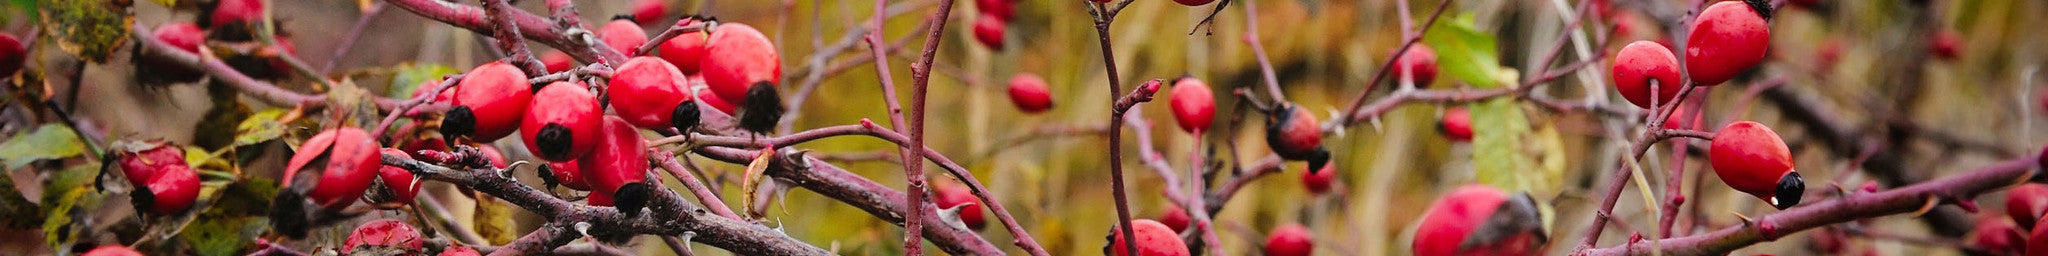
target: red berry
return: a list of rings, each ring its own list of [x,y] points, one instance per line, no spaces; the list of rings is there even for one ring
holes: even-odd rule
[[[2017,186],[2007,192],[2005,203],[2006,211],[2009,217],[2023,229],[2032,229],[2035,222],[2048,212],[2048,185],[2030,183]]]
[[[695,74],[699,72],[699,66],[706,53],[706,46],[709,35],[700,31],[680,34],[658,45],[656,55],[673,65],[685,74]],[[683,25],[701,23],[694,19],[684,19]]]
[[[709,87],[719,98],[735,104],[744,105],[747,91],[756,84],[777,85],[782,74],[780,58],[773,43],[758,30],[745,24],[733,23],[719,25],[707,42],[706,54],[699,64],[699,68],[704,80]]]
[[[1046,81],[1036,75],[1028,73],[1019,73],[1011,78],[1008,85],[1008,94],[1010,98],[1020,111],[1033,114],[1043,112],[1050,109],[1053,105],[1053,100]]]
[[[576,67],[573,57],[564,52],[557,50],[551,50],[541,55],[539,58],[542,61],[547,72],[552,73],[557,73],[567,71]]]
[[[380,219],[363,223],[351,232],[343,247],[339,248],[340,253],[346,255],[357,255],[353,252],[362,252],[374,255],[409,255],[422,252],[423,242],[425,241],[418,230],[402,221],[389,219]]]
[[[480,252],[466,246],[456,245],[451,245],[441,252],[438,256],[481,256]]]
[[[663,130],[673,127],[684,129],[689,128],[677,125],[676,121],[688,121],[693,126],[698,116],[695,104],[688,104],[693,95],[687,91],[687,78],[672,65],[655,57],[636,57],[630,59],[616,70],[606,89],[612,106],[618,116],[637,127],[658,130]]]
[[[600,27],[597,33],[601,40],[607,45],[613,49],[631,56],[633,51],[649,41],[647,34],[640,26],[629,19],[616,19]]]
[[[568,160],[570,161],[551,162],[543,166],[547,170],[546,174],[550,176],[544,178],[552,179],[556,184],[575,190],[584,191],[590,190],[588,184],[582,177],[582,173],[576,160]]]
[[[145,83],[152,84],[195,82],[204,75],[203,71],[182,66],[163,59],[151,58],[139,58],[135,60],[137,79]],[[167,45],[188,53],[197,53],[204,40],[204,31],[195,24],[187,22],[174,22],[161,25],[153,32],[153,36]],[[9,61],[6,49],[12,38],[0,33],[0,77],[11,73],[7,67],[8,63],[18,63]]]
[[[508,163],[505,157],[495,146],[474,144],[470,146],[477,148],[491,165],[492,167],[499,168],[505,168]]]
[[[1319,164],[1328,158],[1328,153],[1321,145],[1321,134],[1320,125],[1314,115],[1298,105],[1284,104],[1267,115],[1266,124],[1266,141],[1271,149],[1284,159],[1291,160],[1308,161],[1312,164]]]
[[[265,1],[261,0],[221,0],[216,2],[210,14],[209,26],[234,26],[238,24],[253,24],[260,23],[265,9]]]
[[[1736,75],[1760,63],[1765,57],[1770,41],[1769,28],[1764,15],[1741,1],[1717,2],[1708,7],[1695,19],[1694,26],[1688,35],[1686,49],[1686,66],[1691,78],[1698,84],[1705,86],[1715,85],[1730,80]]]
[[[639,24],[654,24],[662,19],[668,11],[667,0],[641,0],[634,3],[633,8],[633,20]]]
[[[983,212],[981,204],[978,200],[971,192],[969,188],[963,185],[952,185],[948,186],[939,186],[934,203],[941,208],[947,208],[960,207],[958,214],[961,221],[971,229],[980,230],[986,226],[986,217]]]
[[[1187,6],[1199,6],[1206,5],[1215,1],[1216,0],[1174,0],[1178,3]]]
[[[708,105],[718,110],[722,113],[729,115],[736,114],[738,106],[731,102],[722,99],[710,90],[708,86],[703,82],[702,76],[692,75],[688,78],[691,85],[691,92],[696,100],[702,101],[704,105]]]
[[[1943,30],[1937,32],[1930,43],[1930,47],[1931,55],[1942,60],[1956,60],[1960,55],[1960,48],[1963,43],[1960,34],[1952,30]]]
[[[591,94],[588,88],[576,83],[556,82],[542,88],[534,97],[535,103],[530,104],[521,125],[521,137],[529,151],[539,158],[550,161],[566,161],[575,159],[587,154],[595,145],[600,133],[603,111],[596,96]]]
[[[1320,170],[1310,170],[1304,172],[1301,179],[1305,188],[1313,194],[1318,195],[1322,195],[1331,192],[1337,176],[1337,171],[1334,164],[1324,164]]]
[[[1306,227],[1299,224],[1289,223],[1278,227],[1271,231],[1264,245],[1263,250],[1266,256],[1305,256],[1310,255],[1313,251],[1313,247],[1312,234]]]
[[[1785,209],[1798,204],[1804,192],[1804,183],[1795,170],[1790,151],[1778,134],[1762,124],[1751,121],[1741,121],[1727,125],[1717,132],[1711,144],[1709,156],[1714,171],[1721,180],[1736,190],[1751,194],[1767,201],[1779,209]]]
[[[2024,253],[2027,247],[2025,245],[2027,233],[2012,223],[2004,220],[1991,218],[1982,220],[1971,232],[1967,238],[1966,242],[1973,247],[1999,255],[2016,255]]]
[[[117,244],[110,244],[97,247],[80,255],[81,256],[144,256],[145,254],[125,246]]]
[[[1456,142],[1470,142],[1473,138],[1472,122],[1470,114],[1467,109],[1460,107],[1445,108],[1439,127],[1445,136]]]
[[[1654,80],[1658,91],[1657,104],[1669,104],[1683,87],[1676,58],[1665,46],[1648,41],[1637,41],[1629,44],[1616,53],[1610,73],[1617,91],[1632,104],[1647,109],[1653,108],[1650,96],[1651,84]]]
[[[2048,224],[2037,222],[2031,230],[2025,241],[2026,255],[2031,256],[2039,256],[2048,255]]]
[[[183,149],[177,146],[168,144],[159,144],[155,145],[147,145],[148,148],[131,151],[119,152],[118,163],[125,177],[131,184],[135,184],[139,187],[151,180],[156,176],[168,169],[189,167],[184,157]]]
[[[382,165],[378,146],[369,134],[361,129],[350,127],[341,127],[317,134],[302,144],[299,150],[290,160],[284,174],[285,188],[290,188],[295,185],[311,185],[315,187],[305,189],[307,198],[329,210],[341,210],[361,197],[378,173]],[[296,176],[302,172],[319,175],[302,177]],[[311,179],[306,182],[299,179]]]
[[[1185,231],[1192,221],[1192,220],[1183,208],[1177,205],[1172,204],[1168,204],[1161,214],[1157,221],[1169,227],[1175,232],[1180,232]]]
[[[381,202],[394,202],[400,204],[411,204],[421,188],[415,181],[415,175],[408,170],[397,166],[383,165],[379,170],[379,180],[384,184],[383,193],[386,198]],[[404,151],[392,148],[385,148],[380,150],[380,154],[404,156],[411,158]]]
[[[1393,79],[1399,80],[1403,75],[1412,75],[1413,82],[1418,87],[1427,87],[1433,82],[1439,70],[1437,64],[1437,57],[1432,48],[1425,44],[1415,44],[1409,48],[1407,53],[1402,55],[1395,64],[1396,69],[1391,74]]]
[[[1169,101],[1172,113],[1180,128],[1184,131],[1195,134],[1199,134],[1207,130],[1213,119],[1215,110],[1213,92],[1202,80],[1191,77],[1184,77],[1174,82]]]
[[[1525,195],[1511,196],[1504,191],[1487,185],[1463,185],[1440,198],[1425,212],[1415,233],[1411,250],[1419,256],[1478,255],[1534,255],[1544,242],[1540,239],[1541,219],[1531,198]],[[1509,232],[1502,235],[1494,232]]]
[[[1167,226],[1157,221],[1146,219],[1135,219],[1131,223],[1137,247],[1138,255],[1149,256],[1186,256],[1191,254],[1188,249],[1177,233]],[[1110,236],[1106,239],[1110,241],[1109,246],[1103,247],[1104,254],[1120,256],[1129,256],[1126,249],[1125,240],[1120,226],[1112,224]]]
[[[489,142],[505,137],[518,130],[521,119],[527,109],[533,94],[526,75],[518,67],[502,62],[490,62],[472,69],[456,86],[453,100],[454,108],[447,112],[441,129],[443,134],[451,138],[467,136],[478,142]]]
[[[1007,22],[1000,17],[991,15],[978,18],[973,27],[973,33],[975,40],[983,46],[993,50],[999,51],[1004,48],[1004,41],[1005,29]]]
[[[584,177],[592,190],[592,194],[605,194],[616,203],[622,212],[636,213],[640,204],[644,203],[650,188],[644,183],[649,163],[645,156],[647,149],[646,144],[637,130],[624,120],[616,117],[606,117],[602,133],[597,146],[591,153],[577,160]]]
[[[976,8],[986,17],[993,17],[1005,20],[1009,20],[1015,17],[1015,4],[1010,0],[976,0]],[[1186,1],[1184,0],[1176,0],[1179,1]]]
[[[189,208],[196,199],[200,188],[200,181],[195,171],[184,165],[176,165],[165,169],[153,177],[145,184],[137,184],[137,192],[131,195],[136,201],[138,209],[145,207],[150,213],[158,215],[169,215],[184,211]],[[146,195],[141,194],[144,189],[148,190]]]
[[[174,22],[164,24],[158,27],[153,33],[154,37],[168,45],[189,53],[197,53],[204,39],[204,31],[195,24],[186,22]],[[0,45],[4,45],[6,41],[11,41],[11,36],[0,36],[5,39],[0,41]]]

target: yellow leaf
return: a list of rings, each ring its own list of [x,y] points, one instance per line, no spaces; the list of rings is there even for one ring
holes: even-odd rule
[[[754,209],[754,203],[759,196],[758,188],[760,184],[764,179],[762,175],[766,168],[770,165],[772,158],[777,152],[771,147],[769,148],[764,148],[760,153],[747,167],[744,173],[742,186],[744,190],[745,200],[741,204],[749,206],[748,215],[749,218],[758,219],[764,216],[754,216],[767,211],[764,209]]]

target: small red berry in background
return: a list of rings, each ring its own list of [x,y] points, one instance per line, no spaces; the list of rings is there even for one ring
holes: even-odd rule
[[[607,116],[596,148],[589,154],[577,160],[578,166],[592,191],[592,199],[593,205],[597,200],[596,195],[601,194],[627,214],[636,214],[643,205],[652,189],[644,183],[649,164],[645,156],[647,149],[645,142],[631,124],[617,117]]]
[[[1006,21],[1015,18],[1015,4],[1014,0],[976,0],[976,7],[984,17],[994,17]]]
[[[110,244],[97,247],[80,255],[81,256],[143,256],[144,254],[126,246],[115,244]]]
[[[135,58],[136,78],[146,84],[156,84],[195,82],[205,75],[203,71],[186,67],[167,60],[156,58]],[[188,53],[197,53],[205,38],[204,31],[195,24],[187,22],[175,22],[159,25],[152,35],[158,40],[172,47]],[[0,78],[12,74],[9,64],[15,64],[11,67],[19,68],[19,51],[8,51],[8,49],[18,49],[20,45],[16,42],[12,48],[8,47],[13,38],[4,34],[0,34]],[[9,58],[9,52],[16,53],[15,58]]]
[[[2026,249],[2025,245],[2027,232],[2008,221],[1995,218],[1983,218],[1966,238],[1965,242],[1972,247],[1999,255],[2018,255],[2024,253]]]
[[[502,62],[490,62],[474,68],[459,81],[454,90],[453,107],[444,116],[441,132],[451,139],[466,136],[478,142],[490,142],[507,136],[518,130],[520,122],[532,98],[532,92],[526,76],[518,67]]]
[[[1650,93],[1653,80],[1657,89],[1656,104],[1667,104],[1672,102],[1683,86],[1676,57],[1662,45],[1647,41],[1637,41],[1629,44],[1615,54],[1610,72],[1616,90],[1628,101],[1634,105],[1646,109],[1654,109]]]
[[[539,57],[548,73],[558,73],[570,70],[576,67],[573,57],[564,52],[557,50],[550,50]]]
[[[1175,204],[1168,204],[1162,211],[1157,221],[1169,227],[1175,232],[1180,232],[1184,231],[1189,227],[1192,220],[1183,208]]]
[[[365,255],[353,253],[361,252],[370,255],[408,255],[420,253],[425,240],[418,230],[402,221],[389,219],[379,219],[363,223],[351,232],[343,247],[339,248],[340,253],[346,255]]]
[[[1321,130],[1320,125],[1315,116],[1299,105],[1287,103],[1283,104],[1267,114],[1266,125],[1266,141],[1271,149],[1284,160],[1307,161],[1313,169],[1321,169],[1321,164],[1326,164],[1329,157],[1329,152],[1321,146]]]
[[[1320,170],[1309,170],[1304,172],[1301,179],[1305,189],[1315,195],[1325,195],[1332,191],[1337,177],[1337,171],[1334,164],[1324,164]]]
[[[196,53],[204,40],[204,31],[195,24],[187,22],[173,22],[164,24],[158,27],[153,33],[156,39],[176,48],[191,53]],[[10,40],[0,40],[1,41],[11,41],[12,36],[0,36]]]
[[[632,20],[639,24],[648,25],[652,25],[662,20],[668,12],[668,4],[666,0],[639,0],[634,3],[632,7]]]
[[[687,92],[687,78],[675,67],[660,59],[652,57],[636,57],[630,59],[616,70],[606,89],[610,100],[611,106],[618,116],[634,126],[647,129],[662,130],[673,127],[678,107],[684,107],[693,96]],[[687,106],[694,109],[694,104]],[[688,119],[696,116],[682,117]]]
[[[746,94],[751,87],[760,84],[777,87],[782,75],[780,58],[773,43],[758,30],[745,24],[735,23],[728,23],[719,25],[712,33],[707,43],[706,54],[699,64],[700,73],[708,86],[720,99],[738,105],[746,105]]]
[[[986,217],[983,211],[982,205],[967,186],[947,183],[951,185],[939,185],[934,203],[942,209],[960,207],[958,214],[961,221],[971,229],[980,230],[986,226]]]
[[[220,0],[213,2],[212,6],[202,11],[207,15],[206,24],[200,24],[210,28],[230,28],[227,30],[241,30],[235,33],[240,34],[236,40],[246,40],[249,34],[246,27],[260,23],[265,9],[265,0]]]
[[[1797,205],[1804,192],[1804,182],[1795,170],[1790,151],[1779,135],[1763,124],[1751,121],[1739,121],[1725,126],[1717,132],[1710,145],[1709,156],[1712,167],[1719,178],[1732,188],[1753,195],[1770,203],[1780,210]]]
[[[1767,13],[1762,13],[1741,1],[1727,1],[1713,4],[1702,11],[1694,21],[1694,26],[1688,34],[1686,49],[1686,68],[1694,82],[1702,86],[1717,85],[1758,64],[1766,57],[1770,39]]]
[[[449,246],[439,254],[436,256],[481,256],[481,253],[472,248],[466,246],[456,245]]]
[[[1172,82],[1173,87],[1169,100],[1172,113],[1178,125],[1183,131],[1193,134],[1200,134],[1207,130],[1213,119],[1215,110],[1213,93],[1206,83],[1199,79],[1191,77],[1183,77]]]
[[[1403,76],[1411,76],[1415,86],[1419,88],[1428,87],[1434,80],[1439,70],[1437,64],[1437,57],[1432,48],[1425,44],[1416,43],[1412,45],[1400,58],[1395,64],[1395,68],[1391,78],[1398,82]]]
[[[1510,195],[1506,192],[1490,186],[1473,184],[1461,186],[1439,198],[1423,215],[1415,233],[1411,250],[1419,256],[1480,255],[1534,255],[1542,246],[1543,242],[1540,238],[1541,218],[1532,199],[1525,194]],[[1494,232],[1509,232],[1502,235]]]
[[[573,190],[584,191],[589,191],[588,183],[582,178],[582,173],[576,160],[551,162],[539,167],[544,169],[544,179],[552,180],[557,185],[561,185],[569,188]]]
[[[596,145],[601,130],[603,111],[596,96],[591,94],[588,88],[577,83],[557,82],[545,86],[535,94],[534,101],[525,112],[520,130],[521,137],[527,148],[533,155],[541,159],[551,161],[567,161],[581,157],[589,153]]]
[[[2048,185],[2028,183],[2017,186],[2006,192],[2005,206],[2007,215],[2023,229],[2032,229],[2035,222],[2048,212]]]
[[[1135,245],[1139,255],[1148,256],[1185,256],[1190,255],[1188,248],[1173,229],[1157,221],[1148,219],[1135,219],[1131,221],[1134,236],[1132,235],[1136,241]],[[1113,224],[1108,239],[1110,243],[1103,248],[1105,255],[1129,256],[1126,246],[1126,241],[1119,224]]]
[[[1306,227],[1295,223],[1288,223],[1275,228],[1268,236],[1263,248],[1265,255],[1272,256],[1309,256],[1313,251],[1312,234]]]
[[[1472,122],[1469,111],[1465,108],[1461,107],[1453,107],[1445,109],[1440,121],[1439,127],[1446,137],[1456,142],[1470,142],[1473,138]]]
[[[1961,35],[1957,32],[1953,30],[1944,29],[1936,33],[1930,42],[1930,54],[1938,59],[1952,61],[1958,59],[1961,53],[1961,48],[1963,43]]]
[[[417,177],[408,170],[397,166],[384,165],[379,168],[379,180],[384,186],[379,194],[383,194],[383,200],[377,200],[382,203],[393,203],[397,205],[411,204],[418,194],[421,186],[415,183]],[[393,148],[382,148],[379,152],[384,155],[395,155],[410,158],[408,154],[401,150]]]
[[[1046,81],[1034,74],[1028,73],[1018,73],[1011,78],[1008,84],[1008,96],[1020,111],[1031,114],[1041,113],[1053,107],[1053,100]]]
[[[697,74],[703,58],[706,54],[706,46],[709,34],[703,31],[680,34],[658,45],[657,50],[654,54],[673,65],[684,74]],[[678,21],[686,26],[703,22],[694,17]]]
[[[990,15],[977,19],[973,27],[973,33],[974,37],[979,44],[992,50],[1000,51],[1004,49],[1004,41],[1005,29],[1007,22],[999,17]]]
[[[364,193],[381,168],[381,158],[377,144],[367,132],[354,127],[341,127],[317,134],[302,144],[298,151],[290,160],[284,174],[285,188],[306,192],[307,198],[329,210],[338,211],[352,203]],[[324,164],[324,166],[312,166],[312,164]],[[312,185],[309,189],[302,186]]]
[[[614,19],[598,29],[597,34],[604,43],[615,50],[633,57],[633,51],[637,49],[649,40],[647,32],[630,19]]]

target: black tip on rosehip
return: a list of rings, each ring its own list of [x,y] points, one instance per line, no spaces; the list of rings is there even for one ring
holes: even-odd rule
[[[1780,210],[1788,209],[1799,204],[1805,189],[1805,185],[1801,176],[1796,172],[1789,172],[1781,178],[1776,187],[1774,197],[1772,201],[1773,206]]]
[[[453,138],[465,136],[475,133],[476,123],[476,114],[467,106],[460,106],[458,105],[446,112],[442,121],[440,128],[440,132],[448,138],[444,141],[454,146],[456,142]]]
[[[1771,1],[1767,0],[1743,0],[1748,5],[1762,17],[1767,20],[1771,19],[1773,10],[1771,8]]]
[[[269,214],[269,220],[272,224],[272,229],[281,235],[295,239],[303,239],[309,234],[311,222],[307,219],[308,214],[305,196],[296,191],[287,189],[278,192],[271,202]]]
[[[745,97],[743,107],[740,111],[740,128],[757,133],[765,134],[774,127],[786,110],[773,84],[768,82],[759,82],[750,87]]]
[[[614,21],[619,20],[633,20],[635,19],[634,15],[630,14],[618,14],[613,16],[610,20]]]
[[[1331,154],[1327,149],[1322,148],[1318,148],[1310,153],[1305,161],[1309,164],[1308,172],[1311,174],[1315,174],[1320,171],[1332,161]]]
[[[645,207],[652,195],[653,190],[650,185],[643,182],[626,183],[620,186],[614,195],[614,205],[620,212],[628,216],[632,216],[637,215],[643,207]]]
[[[679,133],[688,134],[693,128],[699,124],[701,116],[698,106],[695,101],[686,101],[681,103],[673,110],[671,120],[672,125]]]
[[[547,124],[535,135],[535,139],[538,151],[544,158],[555,159],[566,159],[571,150],[573,137],[569,130],[566,126],[559,124]],[[592,138],[583,138],[586,139],[594,139]]]

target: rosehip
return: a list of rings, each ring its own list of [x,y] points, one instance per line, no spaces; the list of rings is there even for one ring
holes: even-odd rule
[[[80,255],[81,256],[143,256],[145,254],[125,246],[117,244],[110,244],[97,247]]]
[[[696,124],[699,117],[696,104],[688,104],[692,97],[686,90],[687,81],[685,76],[672,65],[653,57],[636,57],[630,59],[616,70],[606,90],[616,114],[634,126],[649,129],[659,130],[673,127],[685,132]]]
[[[1177,233],[1167,226],[1157,221],[1146,219],[1133,219],[1131,223],[1135,238],[1138,255],[1151,256],[1186,256],[1191,254],[1188,249]],[[1129,256],[1121,227],[1113,224],[1109,235],[1106,239],[1110,241],[1108,246],[1103,247],[1104,255]]]
[[[2024,243],[2028,240],[2025,238],[2026,232],[2007,221],[1993,218],[1983,220],[1973,229],[1967,238],[1966,243],[1974,247],[1998,255],[2016,255],[2023,254],[2026,248]]]
[[[1321,165],[1326,164],[1330,156],[1329,152],[1321,146],[1321,133],[1320,126],[1314,115],[1297,105],[1282,102],[1282,105],[1269,112],[1265,121],[1266,127],[1266,141],[1271,149],[1282,158],[1288,160],[1307,161],[1312,169],[1321,169]]]
[[[155,58],[135,58],[137,80],[150,84],[195,82],[204,75],[203,71],[178,65],[166,60]],[[187,53],[197,53],[204,40],[204,31],[195,24],[184,22],[175,22],[161,25],[153,32],[153,36],[167,45]],[[0,77],[12,73],[5,66],[9,63],[4,49],[11,38],[0,34]]]
[[[1005,29],[1007,22],[998,16],[988,15],[977,19],[973,27],[973,31],[974,37],[979,44],[992,50],[1001,51],[1004,47],[1004,39]]]
[[[1804,192],[1804,182],[1795,170],[1790,151],[1778,134],[1762,124],[1751,121],[1739,121],[1726,126],[1716,133],[1709,152],[1710,163],[1719,178],[1730,187],[1768,201],[1775,207],[1782,210],[1797,205]]]
[[[1406,54],[1403,54],[1395,64],[1396,69],[1391,74],[1393,79],[1397,81],[1404,75],[1411,75],[1414,83],[1418,87],[1427,87],[1433,82],[1439,70],[1437,64],[1437,57],[1433,50],[1428,45],[1419,43],[1411,46]]]
[[[652,187],[645,182],[649,163],[645,156],[647,149],[645,142],[631,125],[624,120],[616,117],[606,117],[597,146],[591,153],[576,161],[592,191],[593,196],[592,201],[595,206],[596,194],[602,194],[615,203],[621,212],[628,214],[637,214],[652,192]]]
[[[135,183],[136,189],[131,195],[131,199],[137,208],[158,215],[169,215],[188,210],[195,200],[201,187],[197,172],[184,165],[169,166],[149,179],[147,183]]]
[[[504,155],[494,146],[478,144],[470,146],[478,149],[492,167],[499,168],[506,168],[508,163]]]
[[[26,51],[25,47],[15,36],[8,34],[0,33],[0,77],[11,76],[21,69],[26,58]]]
[[[1542,218],[1533,199],[1526,194],[1511,195],[1491,186],[1473,184],[1462,186],[1437,199],[1424,214],[1416,231],[1411,249],[1417,256],[1465,255],[1533,255],[1548,241],[1542,230]]]
[[[695,99],[725,114],[729,115],[736,113],[738,106],[729,101],[723,100],[710,90],[708,86],[702,81],[702,76],[696,75],[688,75],[688,80],[691,86],[690,89],[691,94],[694,95]]]
[[[379,180],[384,186],[379,190],[372,190],[382,196],[373,196],[373,198],[382,197],[378,202],[387,202],[401,204],[411,204],[422,186],[415,184],[416,176],[408,170],[397,166],[384,165],[379,168]],[[392,148],[385,148],[380,150],[380,154],[403,156],[410,159],[409,154],[401,150]]]
[[[1461,107],[1445,108],[1438,127],[1447,137],[1456,142],[1470,142],[1473,138],[1473,132],[1469,110]]]
[[[452,139],[466,136],[477,142],[489,142],[505,137],[518,130],[522,118],[532,98],[532,89],[528,82],[528,78],[518,67],[502,62],[490,62],[474,68],[460,80],[456,86],[453,101],[454,107],[445,114],[441,128],[442,133]]]
[[[2048,212],[2048,185],[2029,183],[2020,185],[2007,191],[2005,205],[2008,216],[2023,229],[2032,229],[2035,222]]]
[[[1199,6],[1206,5],[1215,1],[1216,0],[1174,0],[1178,3],[1187,6]]]
[[[213,29],[216,37],[231,41],[245,41],[253,39],[254,32],[251,27],[261,23],[266,6],[264,0],[218,0],[210,7],[202,7],[202,15],[209,18],[200,20],[206,22],[198,25]]]
[[[1183,208],[1174,204],[1168,204],[1157,221],[1169,227],[1175,232],[1180,232],[1185,231],[1192,221]]]
[[[177,146],[168,144],[156,144],[152,145],[145,145],[146,148],[131,150],[124,150],[118,153],[117,163],[120,167],[125,178],[132,184],[145,184],[164,171],[172,168],[189,167],[185,159],[183,149]]]
[[[387,219],[381,219],[362,223],[351,233],[342,247],[338,249],[340,253],[346,255],[409,255],[421,252],[424,240],[418,230],[402,221]],[[353,254],[357,252],[362,252],[365,254]]]
[[[1950,30],[1943,30],[1937,32],[1930,43],[1930,51],[1932,56],[1942,60],[1954,60],[1958,58],[1960,54],[1960,48],[1963,42],[1961,37],[1956,31]]]
[[[1046,81],[1034,74],[1028,73],[1020,73],[1013,76],[1008,83],[1008,94],[1013,103],[1020,111],[1032,114],[1041,113],[1051,108],[1054,103]]]
[[[1756,65],[1764,59],[1769,46],[1769,29],[1766,19],[1769,15],[1768,4],[1745,4],[1741,2],[1717,2],[1701,12],[1694,22],[1694,26],[1688,34],[1686,49],[1686,69],[1695,83],[1706,86],[1719,84]]]
[[[2036,222],[2031,230],[2025,241],[2026,255],[2031,256],[2035,256],[2048,255],[2048,224]]]
[[[1181,129],[1192,134],[1204,133],[1212,122],[1214,115],[1214,98],[1213,93],[1206,83],[1199,79],[1191,77],[1184,77],[1173,82],[1172,94],[1169,99],[1169,103],[1173,116]]]
[[[539,102],[532,103],[525,112],[520,131],[526,146],[536,157],[550,161],[567,161],[586,155],[594,147],[600,133],[603,111],[596,96],[592,95],[585,86],[567,82],[556,82],[543,88],[535,94],[534,100]]]
[[[782,75],[780,58],[773,43],[758,30],[745,24],[731,23],[719,25],[711,34],[706,45],[706,54],[701,60],[699,65],[700,73],[712,92],[722,99],[740,105],[746,105],[746,92],[756,85],[777,86]]]
[[[646,31],[629,18],[617,18],[600,27],[597,33],[601,40],[607,45],[613,49],[631,56],[633,51],[649,41]]]
[[[552,185],[561,185],[569,188],[573,190],[585,191],[589,190],[588,184],[582,177],[581,170],[576,160],[568,160],[570,161],[552,162],[539,166],[543,171],[539,173],[545,182]]]
[[[961,207],[958,212],[960,220],[971,229],[980,230],[986,226],[986,218],[983,212],[981,204],[975,196],[971,193],[970,189],[963,185],[951,185],[949,186],[939,186],[934,203],[941,208]]]
[[[436,256],[481,256],[480,252],[466,246],[456,245],[451,245]]]
[[[1683,87],[1676,58],[1669,50],[1662,45],[1648,41],[1637,41],[1629,44],[1616,53],[1610,73],[1616,90],[1628,101],[1638,107],[1648,109],[1654,108],[1650,93],[1652,82],[1658,89],[1656,104],[1669,104]]]
[[[639,24],[653,24],[661,20],[665,16],[668,11],[667,0],[641,0],[634,3],[633,8],[633,20]]]
[[[1004,20],[1011,20],[1015,14],[1015,4],[1010,0],[976,0],[976,8],[986,17],[995,17]]]
[[[706,53],[706,46],[709,35],[704,32],[700,31],[680,34],[658,45],[656,55],[674,66],[685,74],[698,74],[699,66]],[[686,25],[702,23],[695,17],[679,21]]]
[[[378,146],[369,134],[361,129],[350,127],[341,127],[322,132],[305,141],[289,160],[282,181],[286,182],[271,203],[270,218],[275,230],[289,237],[303,238],[309,230],[313,208],[329,211],[340,211],[362,196],[368,187],[377,176],[382,165]]]
[[[1318,195],[1326,194],[1332,190],[1336,178],[1337,172],[1334,164],[1324,164],[1320,170],[1309,170],[1304,172],[1301,179],[1304,187],[1313,194]]]
[[[1289,223],[1280,226],[1271,231],[1263,247],[1264,255],[1273,256],[1306,256],[1311,254],[1313,250],[1313,242],[1311,239],[1311,233],[1306,227],[1299,224]]]
[[[564,52],[557,50],[551,50],[541,55],[539,58],[542,61],[547,72],[552,73],[557,73],[567,71],[574,68],[576,63],[573,57]]]

